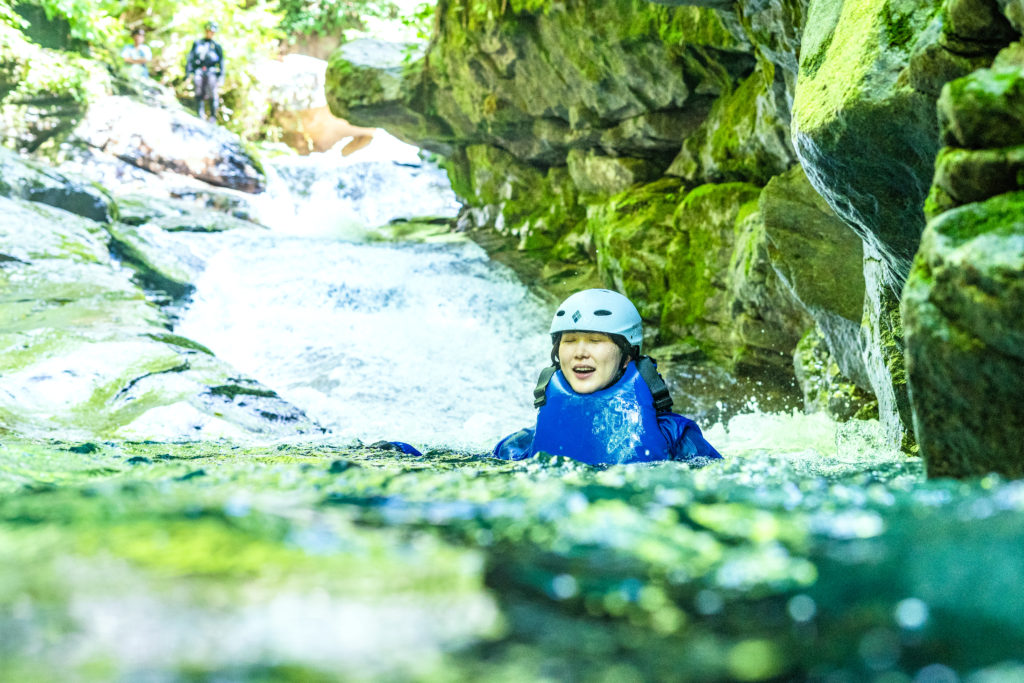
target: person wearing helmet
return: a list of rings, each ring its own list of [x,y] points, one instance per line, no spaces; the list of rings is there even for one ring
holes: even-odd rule
[[[186,75],[193,78],[193,82],[198,114],[201,119],[207,120],[206,103],[210,102],[210,115],[213,121],[217,121],[218,101],[218,89],[224,78],[224,55],[222,47],[213,38],[218,29],[217,23],[211,21],[205,24],[205,37],[193,42],[187,58]]]
[[[550,330],[552,340],[551,365],[542,371],[534,395],[538,413],[536,425],[507,436],[494,447],[493,457],[516,461],[542,452],[569,457],[590,464],[619,464],[665,460],[721,459],[721,455],[705,440],[696,422],[669,411],[673,400],[652,359],[642,355],[642,318],[627,297],[606,289],[589,289],[571,295],[557,309]]]

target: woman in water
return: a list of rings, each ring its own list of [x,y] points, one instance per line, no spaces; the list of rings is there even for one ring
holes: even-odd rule
[[[722,457],[703,437],[697,424],[687,418],[669,411],[673,401],[651,358],[641,355],[642,320],[635,306],[625,296],[609,290],[591,288],[572,295],[559,306],[550,329],[552,341],[551,365],[543,370],[534,393],[538,414],[536,427],[523,429],[502,439],[493,450],[493,457],[516,461],[543,452],[565,456],[590,464],[617,464],[666,460],[718,459]]]

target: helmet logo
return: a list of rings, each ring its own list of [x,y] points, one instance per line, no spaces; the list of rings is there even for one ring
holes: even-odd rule
[[[578,322],[582,316],[579,310],[578,310],[573,313],[572,318],[574,323],[578,323]]]

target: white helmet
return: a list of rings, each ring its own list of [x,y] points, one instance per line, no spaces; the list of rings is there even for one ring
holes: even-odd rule
[[[643,339],[642,320],[636,308],[628,298],[616,292],[604,289],[588,289],[576,293],[567,298],[558,308],[554,316],[550,330],[553,342],[559,333],[567,331],[590,331],[623,336],[631,346],[640,347]]]

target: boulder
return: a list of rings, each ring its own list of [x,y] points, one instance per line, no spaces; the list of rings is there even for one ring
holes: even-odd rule
[[[667,252],[676,230],[672,213],[686,194],[681,180],[674,178],[663,178],[655,182],[629,189],[599,204],[592,205],[587,215],[586,231],[590,238],[601,277],[609,286],[629,296],[651,328],[655,329],[661,320],[663,303],[669,292],[668,270],[670,259]]]
[[[137,226],[115,223],[107,227],[111,240],[111,252],[136,273],[135,281],[147,291],[159,290],[173,299],[181,299],[191,294],[195,289],[193,283],[206,265],[190,249],[158,226],[151,224]]]
[[[573,3],[549,12],[517,12],[498,0],[487,0],[458,13],[442,5],[438,15],[439,39],[422,59],[406,59],[406,45],[351,42],[333,54],[328,69],[328,100],[334,113],[359,125],[385,127],[396,136],[447,155],[455,147],[485,143],[501,147],[526,162],[563,166],[569,148],[598,149],[606,156],[648,158],[666,166],[684,138],[702,122],[716,96],[753,70],[754,61],[740,29],[726,21],[727,14],[696,7],[669,9],[652,5],[613,3]],[[602,45],[600,59],[592,58],[591,45]],[[665,41],[639,39],[663,32]]]
[[[46,166],[21,157],[10,150],[0,147],[0,196],[16,197],[57,207],[77,215],[101,222],[110,222],[116,215],[116,207],[108,192],[96,184],[68,173],[59,173]]]
[[[324,91],[327,62],[307,55],[289,54],[278,60],[268,60],[260,65],[260,87],[268,89],[268,98],[271,108],[268,124],[279,129],[282,141],[301,154],[326,151],[345,138],[354,138],[342,151],[345,156],[368,144],[376,129],[355,126],[333,115],[328,108]]]
[[[907,366],[916,436],[930,476],[974,476],[992,472],[1015,478],[1024,477],[1024,425],[1015,417],[1024,398],[1024,287],[1024,192],[1016,191],[946,211],[928,224],[912,274],[903,292],[903,313],[906,331]]]
[[[667,337],[695,342],[709,357],[720,362],[731,363],[738,349],[734,347],[732,300],[730,296],[730,276],[736,242],[736,224],[741,217],[754,209],[761,190],[756,186],[744,183],[705,184],[679,195],[671,219],[672,230],[665,236],[669,245],[658,254],[665,260],[666,295],[661,299],[661,333]]]
[[[1024,476],[1018,420],[1008,419],[1020,399],[1024,341],[1024,291],[1019,280],[1024,268],[1024,183],[1021,179],[1024,117],[1024,60],[1019,46],[1002,51],[992,66],[946,84],[939,100],[939,115],[945,147],[939,156],[929,209],[932,218],[925,232],[912,275],[903,292],[908,380],[916,436],[931,476],[969,476],[995,471],[1011,477]]]
[[[845,377],[864,389],[872,390],[864,364],[859,336],[865,294],[862,241],[832,210],[810,184],[802,168],[798,164],[785,173],[775,177],[765,187],[759,201],[768,255],[771,265],[790,293],[815,322],[823,336],[826,349]]]
[[[516,238],[520,249],[552,248],[563,235],[579,226],[585,215],[567,167],[540,168],[520,161],[512,155],[498,148],[486,145],[474,145],[455,155],[446,162],[453,187],[458,195],[468,198],[469,211],[463,214],[461,228],[486,227]]]
[[[656,166],[643,159],[624,157],[613,157],[581,149],[569,150],[567,157],[567,165],[570,177],[581,194],[599,197],[608,197],[621,192],[636,184],[649,182],[656,179],[660,174]]]
[[[800,341],[794,353],[794,368],[796,377],[804,398],[804,409],[806,413],[824,412],[836,420],[843,421],[854,418],[867,419],[878,417],[877,402],[873,396],[848,380],[829,351],[825,336],[820,328],[814,327]]]
[[[914,0],[897,5],[884,0],[845,2],[838,0],[812,0],[808,7],[794,106],[793,139],[797,154],[811,182],[831,206],[881,258],[889,285],[899,288],[906,276],[924,224],[923,206],[932,175],[935,156],[938,151],[938,127],[933,98],[910,85],[909,61],[927,28],[935,20],[939,7],[934,1]]]
[[[772,264],[765,215],[761,208],[765,193],[763,189],[759,198],[750,200],[740,208],[735,227],[736,241],[730,262],[727,284],[728,309],[732,318],[731,329],[732,359],[735,366],[747,374],[760,375],[756,370],[767,368],[776,376],[790,374],[792,352],[802,333],[814,324],[807,311],[794,296],[792,290],[779,276]]]
[[[243,218],[239,218],[224,211],[235,208],[227,205],[222,209],[212,208],[188,199],[158,197],[137,193],[129,193],[117,196],[116,202],[120,222],[134,226],[150,224],[169,232],[218,232],[234,229],[255,228],[264,229],[265,226]],[[216,198],[210,196],[211,203],[216,204]]]
[[[144,170],[157,174],[172,173],[190,176],[210,184],[251,193],[261,192],[265,187],[265,179],[257,161],[245,150],[237,136],[221,127],[201,120],[182,110],[153,107],[122,96],[107,96],[94,101],[73,133],[74,141],[97,149]]]
[[[679,152],[666,173],[682,177],[691,183],[741,181],[763,184],[792,165],[796,160],[789,138],[790,118],[783,72],[769,65],[756,70],[733,89],[716,100],[707,118],[696,131],[685,139]]]
[[[31,437],[168,439],[287,436],[311,432],[318,428],[297,409],[212,355],[198,343],[168,333],[168,319],[131,280],[131,271],[121,267],[110,257],[110,239],[103,225],[44,204],[0,197],[0,374],[5,378],[0,389],[0,428]]]

